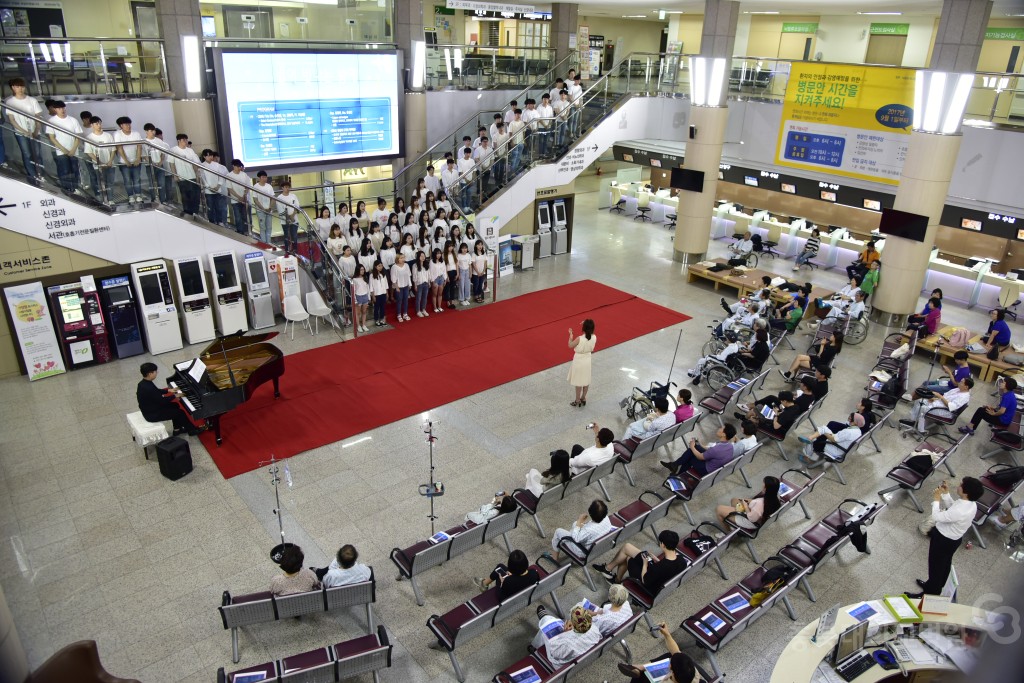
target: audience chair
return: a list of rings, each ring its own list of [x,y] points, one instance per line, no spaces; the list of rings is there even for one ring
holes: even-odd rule
[[[310,317],[314,318],[315,329],[315,333],[318,334],[318,328],[319,320],[322,319],[334,326],[336,325],[331,317],[332,310],[324,301],[320,294],[315,291],[306,292],[306,308]]]
[[[289,322],[292,326],[291,339],[294,340],[294,331],[296,322],[303,322],[303,326],[309,329],[311,336],[313,335],[313,331],[312,327],[309,323],[309,314],[303,306],[299,296],[292,295],[285,298],[283,305],[284,315],[286,319],[285,328],[286,333]]]

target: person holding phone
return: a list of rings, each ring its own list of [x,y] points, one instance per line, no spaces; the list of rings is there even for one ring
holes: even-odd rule
[[[506,564],[498,564],[487,578],[479,577],[473,579],[474,584],[483,592],[489,590],[494,583],[498,583],[498,590],[499,600],[503,600],[522,591],[538,583],[540,579],[536,569],[530,567],[529,560],[523,551],[516,549],[509,554]]]
[[[936,595],[940,594],[947,581],[955,552],[960,547],[963,537],[971,527],[977,513],[977,502],[985,491],[983,484],[977,479],[972,477],[964,477],[957,489],[958,498],[953,500],[947,480],[934,489],[931,518],[934,525],[928,534],[930,538],[927,563],[928,575],[926,580],[916,579],[920,592],[906,594],[911,598],[920,598],[923,594]]]
[[[668,673],[669,677],[664,681],[674,683],[700,683],[701,678],[692,659],[686,654],[681,652],[666,623],[659,623],[657,632],[662,636],[667,652],[646,664],[643,668],[622,662],[618,663],[619,671],[630,678],[631,683],[649,683],[650,679],[645,672],[645,668],[651,664],[665,660],[669,661]]]
[[[586,398],[591,378],[591,356],[596,345],[595,325],[593,319],[587,319],[581,322],[582,335],[578,337],[574,335],[573,329],[569,328],[568,346],[574,353],[567,380],[575,387],[575,400],[569,404],[573,407],[582,407],[586,405]]]
[[[592,567],[600,573],[611,583],[621,583],[627,573],[633,579],[642,583],[645,589],[652,594],[657,594],[668,580],[677,575],[685,569],[688,563],[685,557],[679,555],[676,549],[679,542],[679,534],[671,530],[664,530],[657,535],[661,553],[657,557],[628,543],[620,549],[613,560],[606,564],[593,564]]]

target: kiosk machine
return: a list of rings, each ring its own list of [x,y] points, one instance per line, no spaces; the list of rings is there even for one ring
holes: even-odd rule
[[[544,258],[552,255],[552,237],[551,233],[552,223],[551,205],[548,201],[543,201],[538,203],[538,228],[537,233],[539,240],[537,244],[538,253],[536,258]]]
[[[283,312],[285,299],[290,296],[295,296],[301,298],[302,295],[298,272],[298,262],[296,258],[292,256],[285,256],[276,259],[280,299]]]
[[[568,222],[565,200],[561,199],[557,199],[552,203],[554,216],[554,222],[551,254],[562,254],[567,252]]]
[[[174,259],[174,266],[177,278],[179,296],[182,306],[182,316],[186,341],[191,344],[212,340],[216,336],[215,332],[213,314],[202,263],[198,257]]]
[[[271,287],[268,275],[267,266],[263,253],[257,251],[244,255],[244,266],[248,287],[248,301],[249,315],[254,329],[260,329],[272,326],[276,323],[274,314]]]
[[[124,358],[144,353],[145,349],[143,342],[138,312],[129,277],[125,275],[100,281],[100,293],[104,311],[108,320],[117,358]]]
[[[144,337],[150,353],[154,355],[183,348],[181,332],[166,263],[162,259],[137,263],[131,265],[132,279],[136,291],[140,295]]]
[[[95,285],[90,278],[88,288],[82,281],[47,288],[65,363],[71,369],[76,369],[110,361],[112,356],[107,335],[107,329],[101,308],[99,295],[95,290]]]
[[[208,254],[210,270],[213,275],[214,305],[217,327],[224,336],[249,330],[245,308],[245,304],[234,252],[227,251]]]

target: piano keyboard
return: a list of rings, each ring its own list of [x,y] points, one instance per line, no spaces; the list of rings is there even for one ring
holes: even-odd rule
[[[196,409],[187,396],[184,393],[178,397],[181,402],[186,406],[190,413],[194,413]],[[172,381],[173,382],[169,382],[169,387],[177,392],[179,389],[176,383]]]

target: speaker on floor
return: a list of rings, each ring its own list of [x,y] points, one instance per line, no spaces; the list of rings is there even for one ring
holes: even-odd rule
[[[183,477],[192,471],[193,465],[189,446],[186,440],[179,437],[170,437],[158,443],[156,447],[157,457],[161,474],[167,478],[175,481]]]

